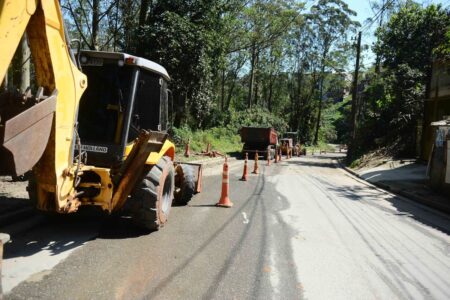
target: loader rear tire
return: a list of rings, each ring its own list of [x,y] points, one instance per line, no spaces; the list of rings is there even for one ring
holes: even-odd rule
[[[132,198],[130,208],[131,215],[135,224],[146,229],[154,231],[159,230],[167,222],[174,195],[174,176],[175,174],[173,164],[169,157],[163,157],[151,169],[144,177],[140,184],[136,187],[131,196]]]
[[[180,185],[178,193],[176,193],[175,198],[176,205],[181,205],[179,206],[187,205],[192,198],[195,193],[196,182],[195,177],[195,172],[193,167],[188,165],[181,165],[182,171],[179,175],[178,173],[177,176],[183,176],[180,181]]]

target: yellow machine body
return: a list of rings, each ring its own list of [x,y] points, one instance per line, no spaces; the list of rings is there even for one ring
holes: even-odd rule
[[[9,141],[18,148],[27,151],[9,150],[16,161],[25,158],[28,153],[41,148],[43,153],[37,153],[37,163],[30,166],[34,173],[38,209],[67,213],[76,211],[80,205],[92,205],[99,206],[110,212],[121,207],[131,189],[131,184],[135,184],[141,174],[133,174],[133,170],[126,170],[129,178],[124,181],[114,181],[111,169],[85,165],[75,162],[73,155],[76,142],[75,126],[80,99],[88,84],[87,78],[74,64],[65,34],[59,0],[32,0],[22,1],[0,0],[0,83],[2,82],[22,36],[26,31],[35,69],[37,85],[43,87],[46,95],[56,94],[56,103],[45,111],[46,117],[51,116],[47,128],[43,128],[41,120],[32,121],[26,131],[32,137],[40,131],[48,131],[48,139],[39,140],[40,145],[34,145],[21,134],[21,130],[13,128],[17,131]],[[126,163],[135,167],[136,172],[142,172],[143,165],[155,165],[162,156],[167,155],[174,159],[175,147],[173,143],[164,139],[160,146],[151,148],[149,144],[159,141],[151,141],[151,135],[146,137],[145,143],[138,143],[141,148],[148,148],[147,156],[143,158],[139,156],[147,152],[136,149],[137,155],[131,159],[140,159],[142,167],[132,161]],[[83,198],[77,189],[92,188],[99,190],[94,197]],[[0,123],[0,138],[8,134],[8,123]],[[137,141],[126,147],[124,161],[128,158]],[[96,173],[96,181],[83,180],[83,175]],[[81,182],[77,185],[76,180],[82,178]],[[118,190],[121,195],[115,195]]]

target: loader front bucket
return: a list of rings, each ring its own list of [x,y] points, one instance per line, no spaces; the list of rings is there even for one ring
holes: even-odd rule
[[[41,157],[47,145],[52,128],[52,124],[56,107],[56,92],[53,95],[10,118],[6,117],[4,112],[0,112],[2,120],[0,120],[0,175],[21,175],[31,169],[38,161]]]

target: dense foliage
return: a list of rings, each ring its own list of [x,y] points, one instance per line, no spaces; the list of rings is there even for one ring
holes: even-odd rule
[[[156,61],[167,69],[172,79],[170,86],[174,97],[175,134],[183,140],[198,131],[203,136],[222,134],[229,139],[230,135],[236,136],[240,126],[273,126],[279,131],[298,131],[302,142],[307,144],[351,142],[351,85],[355,50],[353,38],[358,31],[369,28],[354,21],[355,14],[343,0],[322,0],[308,1],[286,0],[126,0],[62,0],[63,14],[71,36],[82,41],[84,48],[111,51],[124,51]],[[372,2],[376,17],[368,23],[378,26],[373,48],[376,58],[373,65],[363,64],[355,102],[357,122],[356,155],[378,147],[393,145],[403,145],[398,150],[415,148],[416,128],[423,116],[423,109],[429,83],[433,58],[450,58],[450,23],[449,10],[437,5],[424,6],[411,1],[379,1]],[[22,51],[15,59],[9,74],[9,84],[21,85],[24,91],[23,76],[28,54]],[[22,49],[26,49],[26,39],[23,39]]]
[[[205,129],[218,126],[236,129],[240,125],[273,126],[280,131],[299,130],[304,141],[317,142],[322,125],[322,110],[342,97],[347,84],[343,75],[348,61],[350,46],[347,35],[354,32],[358,24],[350,20],[355,14],[343,0],[318,0],[307,11],[303,2],[291,0],[253,0],[249,1],[229,0],[199,0],[191,1],[169,0],[136,0],[132,1],[114,0],[63,0],[62,4],[71,34],[81,40],[87,48],[112,51],[125,51],[151,59],[165,66],[172,78],[170,86],[174,96],[175,126],[179,128]]]
[[[361,84],[359,125],[358,146],[357,152],[362,153],[378,147],[389,147],[393,150],[393,154],[414,155],[416,147],[418,133],[415,129],[421,126],[424,110],[424,102],[427,97],[431,76],[432,61],[443,55],[443,49],[448,41],[447,31],[450,25],[450,13],[441,6],[432,5],[425,7],[408,0],[404,5],[399,5],[385,24],[379,27],[376,33],[377,41],[374,47],[374,51],[381,59],[381,70],[369,70]]]

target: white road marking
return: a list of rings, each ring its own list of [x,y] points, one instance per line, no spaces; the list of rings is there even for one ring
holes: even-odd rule
[[[244,224],[248,224],[249,223],[249,219],[247,218],[247,214],[244,212],[242,212],[242,214],[244,221],[243,222]]]

